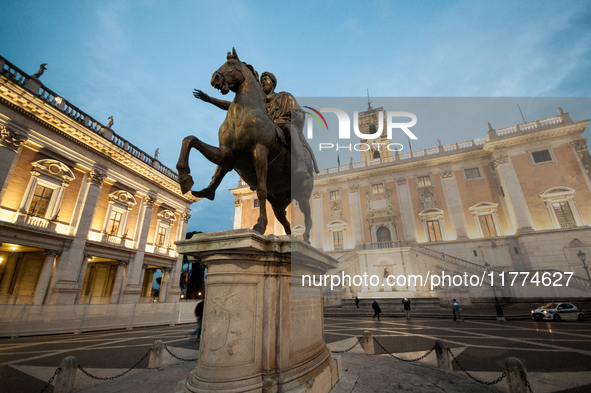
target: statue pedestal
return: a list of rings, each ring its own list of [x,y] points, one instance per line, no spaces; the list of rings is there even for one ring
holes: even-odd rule
[[[325,344],[321,287],[302,285],[302,275],[319,275],[338,265],[334,259],[294,237],[288,236],[261,235],[249,229],[236,230],[193,235],[192,239],[176,242],[179,253],[198,257],[207,268],[204,316],[199,362],[187,380],[186,392],[286,392],[293,389],[298,392],[328,392],[341,376],[340,358],[334,358]]]

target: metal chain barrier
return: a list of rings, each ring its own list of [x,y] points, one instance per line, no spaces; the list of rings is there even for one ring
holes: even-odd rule
[[[345,350],[338,350],[340,351],[331,350],[332,353],[345,353],[350,351],[355,347],[362,341],[362,337],[360,337],[354,345],[349,348]]]
[[[522,374],[526,382],[526,385],[530,393],[534,393],[533,392],[528,379],[527,380],[527,376],[522,370]]]
[[[59,366],[55,371],[53,376],[50,378],[48,382],[43,388],[40,392],[41,393],[45,392],[46,390],[53,381],[57,375],[58,375],[61,370],[61,369]]]
[[[415,359],[404,359],[396,356],[389,352],[376,338],[372,336],[373,339],[375,343],[377,343],[379,347],[392,357],[398,360],[405,362],[414,362],[419,361],[423,359],[433,352],[435,350],[435,346],[434,346],[426,353],[420,357],[419,357]]]
[[[469,372],[464,369],[457,359],[453,354],[449,348],[448,347],[448,352],[459,367],[466,375],[476,382],[485,385],[493,385],[498,383],[503,380],[506,376],[505,372],[502,373],[500,377],[493,381],[489,382],[480,380],[471,375]],[[529,384],[528,382],[528,386],[529,388]],[[530,387],[530,391],[531,393],[531,389]]]
[[[112,377],[99,377],[92,375],[85,370],[84,370],[80,364],[78,364],[78,369],[84,373],[86,375],[91,378],[99,380],[112,380],[120,377],[126,374],[135,368],[149,355],[152,350],[152,348],[150,348],[146,353],[136,364],[126,371],[122,373]]]
[[[182,358],[172,353],[167,346],[163,346],[163,347],[170,355],[176,359],[181,361],[188,362],[197,361],[199,358],[188,359]]]

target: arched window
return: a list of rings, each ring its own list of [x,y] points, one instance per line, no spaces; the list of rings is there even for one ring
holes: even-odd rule
[[[389,242],[392,240],[390,230],[386,227],[381,227],[377,229],[376,233],[377,237],[377,241],[378,243],[385,242]]]

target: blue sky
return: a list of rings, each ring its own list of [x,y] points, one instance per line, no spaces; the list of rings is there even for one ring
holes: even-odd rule
[[[228,51],[234,46],[242,60],[254,65],[258,71],[272,71],[278,78],[278,90],[286,90],[298,97],[364,97],[368,88],[371,97],[591,97],[591,3],[584,1],[526,1],[468,2],[407,1],[381,2],[327,1],[323,2],[193,1],[21,1],[4,3],[0,20],[1,42],[0,54],[28,73],[36,72],[40,63],[48,63],[48,69],[41,79],[44,84],[95,118],[106,123],[108,116],[114,115],[116,132],[150,154],[159,148],[162,163],[174,169],[182,138],[191,133],[217,146],[217,131],[224,118],[223,111],[192,98],[193,88],[199,88],[216,97],[221,96],[209,84],[212,73],[221,66]],[[238,177],[231,173],[220,187],[215,201],[202,201],[193,205],[189,230],[209,231],[232,229],[233,197],[227,190],[236,186]],[[191,163],[197,185],[208,183],[215,166],[193,153]],[[478,130],[464,129],[446,136],[444,144],[485,136]],[[434,134],[420,143],[416,148],[436,146]],[[585,112],[570,112],[574,120],[588,119]],[[541,117],[555,116],[555,109]],[[514,118],[519,112],[510,114],[507,122]]]

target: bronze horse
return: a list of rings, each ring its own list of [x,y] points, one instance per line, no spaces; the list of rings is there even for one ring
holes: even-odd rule
[[[291,234],[291,227],[286,215],[286,208],[291,202],[292,198],[298,201],[305,220],[304,241],[309,242],[311,224],[310,198],[313,187],[313,174],[312,159],[308,151],[305,152],[308,171],[308,176],[294,178],[292,183],[292,160],[290,148],[284,143],[283,131],[268,116],[261,88],[250,67],[241,61],[233,48],[232,53],[228,53],[226,63],[213,74],[210,84],[224,95],[231,91],[236,94],[228,109],[226,117],[219,129],[219,148],[206,144],[194,136],[188,136],[183,141],[177,167],[181,189],[183,193],[189,192],[194,183],[190,174],[189,161],[190,148],[196,148],[210,161],[218,166],[209,186],[200,191],[191,191],[194,196],[213,199],[217,187],[226,173],[234,169],[247,184],[256,191],[260,204],[260,215],[253,229],[263,235],[267,225],[266,200],[270,202],[276,217],[283,226],[287,234]]]

